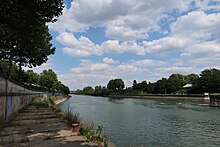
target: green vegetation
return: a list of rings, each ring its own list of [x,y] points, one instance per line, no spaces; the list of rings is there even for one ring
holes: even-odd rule
[[[100,146],[100,143],[105,142],[108,140],[106,139],[108,138],[104,137],[103,131],[103,127],[104,126],[100,125],[96,128],[95,129],[94,125],[81,125],[79,131],[80,135],[84,136],[85,137],[87,141],[91,141],[99,143]]]
[[[56,21],[56,17],[61,16],[64,5],[63,4],[63,0],[48,0],[44,1],[34,0],[30,1],[14,0],[5,0],[0,2],[0,60],[4,59],[4,60],[8,62],[10,66],[9,69],[9,74],[11,71],[11,67],[13,63],[19,67],[19,74],[20,76],[21,67],[24,66],[33,67],[38,66],[47,61],[49,55],[54,54],[55,49],[50,42],[52,37],[49,33],[48,27],[45,23],[52,23]]]
[[[81,124],[81,122],[80,117],[78,112],[74,112],[70,107],[68,104],[67,110],[65,112],[61,112],[58,114],[60,114],[67,120],[69,125],[71,126],[75,123],[80,124],[79,129],[79,135],[81,135],[85,137],[87,141],[97,142],[99,145],[104,142],[107,142],[107,138],[103,136],[106,134],[103,134],[103,126],[99,125],[96,129],[91,123],[91,125],[87,124]]]
[[[85,87],[83,90],[77,90],[76,93],[77,94],[91,95],[98,96],[107,96],[110,94],[134,95],[153,94],[201,94],[205,92],[212,93],[219,93],[220,91],[220,70],[214,68],[212,69],[207,69],[203,71],[202,71],[200,75],[192,74],[187,75],[175,74],[170,75],[169,78],[164,78],[160,79],[157,81],[152,83],[150,82],[143,81],[139,83],[135,80],[134,79],[132,87],[128,87],[124,88],[124,83],[122,79],[114,79],[109,81],[107,85],[107,87],[97,86],[94,89],[90,86]],[[183,86],[187,84],[191,84],[192,86],[193,87],[183,88]]]
[[[47,108],[48,107],[53,107],[55,105],[54,101],[51,97],[48,97],[44,98],[35,98],[33,99],[31,104],[35,106],[43,107]]]
[[[55,53],[55,47],[49,42],[52,40],[52,36],[49,34],[49,30],[46,23],[51,23],[55,22],[57,17],[61,15],[64,7],[63,0],[48,0],[44,1],[34,0],[30,1],[14,0],[4,0],[0,2],[0,74],[22,84],[27,85],[30,89],[35,90],[40,90],[44,91],[55,92],[59,91],[65,94],[69,94],[69,88],[62,84],[57,78],[56,74],[50,69],[44,71],[39,75],[31,70],[25,72],[22,68],[23,66],[28,67],[33,67],[40,66],[48,60],[48,56]]]
[[[64,114],[64,118],[68,121],[69,125],[72,125],[74,123],[78,123],[79,124],[80,123],[80,119],[79,114],[78,112],[73,112],[71,108],[70,110],[69,104],[68,107]]]
[[[15,65],[14,64],[12,65],[10,75],[8,74],[9,72],[9,67],[10,65],[4,60],[0,60],[0,68],[4,69],[1,74],[6,77],[10,78],[10,79],[27,86],[29,89],[41,91],[55,92],[59,92],[68,95],[70,92],[69,88],[59,81],[55,72],[51,69],[45,70],[41,73],[40,74],[36,73],[32,70],[26,70],[28,71],[21,70],[22,75],[19,76],[19,68]]]

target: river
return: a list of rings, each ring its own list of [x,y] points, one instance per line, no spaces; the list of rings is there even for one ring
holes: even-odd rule
[[[182,100],[148,99],[134,99],[128,98],[120,99],[89,96],[72,95],[70,99],[62,103],[60,106],[62,110],[66,110],[68,106],[74,111],[80,113],[80,118],[85,122],[103,125],[108,135],[109,140],[119,147],[151,147],[155,147],[159,146],[168,147],[172,146],[179,147],[185,146],[190,147],[196,147],[194,146],[205,147],[220,146],[220,108],[214,107],[210,107],[208,101],[192,100]]]

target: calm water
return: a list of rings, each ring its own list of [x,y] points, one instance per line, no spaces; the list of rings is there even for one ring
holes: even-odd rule
[[[150,99],[129,99],[131,98],[122,99],[104,98],[100,97],[82,96],[73,95],[69,100],[61,104],[61,109],[65,110],[69,106],[75,111],[79,112],[82,120],[88,122],[92,122],[95,124],[101,124],[106,128],[109,139],[116,145],[120,147],[133,147],[140,146],[155,147],[160,146],[167,147],[176,146],[196,147],[194,146],[205,147],[220,146],[220,108],[209,107],[208,103],[204,101],[186,100],[172,100]]]

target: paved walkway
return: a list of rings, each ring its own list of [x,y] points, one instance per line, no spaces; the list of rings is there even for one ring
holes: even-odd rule
[[[20,147],[18,146],[27,147],[61,147],[59,146],[66,147],[93,147],[98,145],[94,143],[87,143],[83,137],[79,136],[73,136],[70,128],[67,124],[65,120],[52,111],[51,108],[41,108],[34,106],[29,106],[16,116],[12,120],[8,126],[9,127],[4,128],[0,135],[0,146],[9,147]]]

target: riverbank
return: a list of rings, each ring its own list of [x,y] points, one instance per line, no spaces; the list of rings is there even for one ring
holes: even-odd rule
[[[120,95],[112,94],[107,97],[118,98],[130,98],[145,99],[182,99],[197,100],[209,100],[209,96],[202,94],[190,94],[186,95],[170,94],[157,94],[141,95]]]
[[[75,135],[72,131],[72,127],[68,123],[67,119],[61,115],[60,116],[60,111],[56,111],[60,108],[56,107],[61,103],[70,98],[66,96],[49,96],[51,97],[39,98],[35,98],[32,104],[19,111],[13,118],[13,119],[8,122],[0,131],[0,146],[58,146],[72,146],[77,147],[86,146],[90,147],[91,146],[101,146],[95,142],[88,142],[84,137],[79,135]],[[113,146],[110,143],[109,146]],[[55,105],[55,110],[54,108]]]
[[[55,106],[56,106],[65,101],[70,98],[68,97],[70,96],[66,95],[64,96],[55,96],[53,100],[55,104]]]

